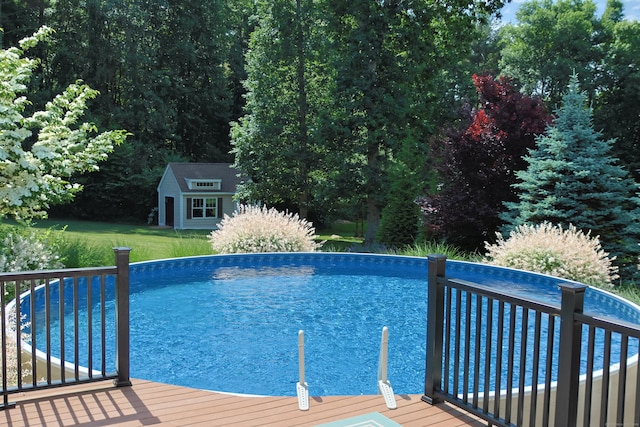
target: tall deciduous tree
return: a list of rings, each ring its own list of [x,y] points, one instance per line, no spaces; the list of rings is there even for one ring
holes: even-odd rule
[[[497,80],[490,76],[473,76],[480,100],[477,110],[472,112],[470,125],[461,131],[453,132],[444,140],[436,141],[435,147],[441,160],[438,167],[440,172],[441,189],[423,202],[423,210],[427,215],[426,220],[430,223],[437,235],[449,242],[467,250],[479,250],[485,240],[493,240],[495,233],[503,225],[499,215],[504,211],[503,202],[516,200],[516,193],[510,186],[515,183],[515,172],[525,168],[526,164],[522,158],[534,144],[536,135],[543,133],[550,119],[541,100],[524,96],[507,78],[502,77]]]
[[[544,136],[538,137],[536,147],[525,158],[528,168],[517,173],[519,182],[513,185],[519,195],[519,201],[504,204],[510,211],[503,216],[511,227],[527,223],[541,223],[546,221],[566,227],[572,224],[582,230],[599,236],[603,247],[610,255],[618,257],[615,262],[620,268],[621,277],[630,278],[638,276],[638,256],[640,252],[640,199],[638,195],[639,187],[611,154],[612,141],[602,139],[602,135],[593,129],[591,109],[587,107],[587,95],[580,90],[576,75],[570,79],[567,92],[562,99],[562,105],[556,112],[557,118]]]
[[[330,111],[328,96],[333,79],[333,72],[327,65],[329,53],[320,1],[314,0],[277,0],[258,4],[258,23],[251,37],[246,67],[248,77],[245,83],[247,91],[246,115],[233,125],[232,136],[236,165],[252,179],[244,187],[242,197],[274,205],[282,204],[299,209],[301,217],[306,218],[310,211],[320,208],[316,195],[323,170],[323,158],[326,148],[320,134],[322,118]]]
[[[444,71],[465,52],[474,38],[477,23],[502,6],[502,1],[477,2],[464,0],[444,3],[430,0],[353,2],[345,0],[329,0],[331,38],[335,41],[337,81],[335,97],[338,108],[342,113],[341,131],[336,137],[348,163],[343,172],[347,174],[354,193],[362,195],[365,199],[367,228],[364,241],[371,244],[375,239],[386,194],[391,187],[388,173],[390,165],[405,145],[411,145],[418,141],[425,141],[429,134],[428,127],[437,113],[429,109],[429,105],[440,92],[436,86]]]
[[[515,79],[526,93],[540,96],[551,105],[557,104],[572,72],[577,71],[591,95],[596,90],[591,84],[595,77],[600,61],[600,53],[596,47],[599,28],[599,23],[595,15],[596,7],[592,0],[532,0],[522,4],[516,14],[518,25],[508,24],[500,30],[500,43],[502,47],[501,72]]]
[[[94,171],[98,169],[97,163],[104,160],[115,144],[121,143],[125,138],[125,131],[111,131],[98,134],[94,124],[80,122],[88,101],[97,95],[96,91],[83,84],[72,84],[47,104],[45,109],[28,116],[23,115],[28,101],[24,94],[37,61],[22,56],[25,50],[34,46],[52,32],[44,27],[33,36],[23,39],[17,47],[0,50],[0,79],[3,83],[0,92],[0,217],[10,215],[22,219],[45,216],[50,205],[69,201],[83,188],[73,181],[73,175],[85,171]]]
[[[602,129],[605,138],[616,138],[612,152],[625,165],[636,181],[640,181],[640,119],[640,41],[640,22],[623,20],[622,3],[618,0],[610,0],[602,18],[604,46],[603,72],[598,79],[598,92],[594,100],[594,122],[597,129]]]

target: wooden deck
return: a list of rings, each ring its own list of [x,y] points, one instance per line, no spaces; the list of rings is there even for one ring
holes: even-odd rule
[[[236,427],[267,426],[312,426],[373,412],[377,412],[405,427],[425,427],[486,426],[483,422],[453,407],[443,404],[431,406],[421,401],[421,395],[396,395],[398,409],[388,410],[382,396],[345,396],[311,397],[309,411],[299,411],[296,397],[241,397],[134,379],[132,387],[117,388],[106,382],[20,394],[10,397],[17,403],[16,407],[0,412],[0,425],[13,427],[30,426],[145,426],[153,425],[174,426],[232,426]]]

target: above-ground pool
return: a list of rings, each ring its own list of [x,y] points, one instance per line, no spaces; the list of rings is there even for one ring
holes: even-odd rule
[[[396,394],[421,393],[424,387],[426,325],[427,259],[414,257],[320,252],[307,254],[252,254],[194,257],[130,264],[130,311],[131,377],[210,390],[261,395],[295,395],[298,378],[298,330],[305,331],[306,380],[311,395],[376,394],[381,329],[385,326],[389,328],[388,377]],[[447,261],[447,275],[555,304],[560,304],[559,279],[547,276],[480,264]],[[640,324],[639,308],[608,293],[589,288],[585,298],[585,310]],[[113,356],[114,333],[111,329],[108,353]]]

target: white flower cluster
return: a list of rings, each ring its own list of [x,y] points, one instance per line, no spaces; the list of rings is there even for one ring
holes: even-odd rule
[[[314,240],[315,230],[311,223],[301,218],[296,214],[279,212],[274,208],[269,209],[264,206],[240,205],[230,218],[227,214],[220,223],[218,229],[213,231],[209,236],[213,250],[218,253],[247,253],[270,252],[310,252],[318,250],[322,245]]]
[[[487,252],[485,261],[492,264],[547,274],[595,286],[611,286],[612,282],[618,278],[617,267],[611,264],[613,259],[601,247],[598,236],[592,238],[589,232],[585,234],[571,224],[567,229],[545,222],[537,225],[521,225],[511,232],[506,241],[498,232],[498,240],[494,245],[484,242]]]
[[[10,233],[1,240],[0,253],[0,272],[12,272],[61,268],[65,266],[59,261],[59,256],[49,249],[44,241],[38,238],[37,234],[33,233],[25,235]]]

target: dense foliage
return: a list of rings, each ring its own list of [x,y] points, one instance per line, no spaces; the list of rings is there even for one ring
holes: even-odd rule
[[[296,206],[303,218],[323,208],[316,196],[323,179],[319,171],[326,170],[326,148],[321,133],[324,114],[331,110],[329,96],[334,76],[326,63],[330,55],[330,47],[326,37],[325,25],[317,1],[301,0],[294,2],[287,0],[258,3],[256,28],[251,35],[246,61],[247,78],[244,83],[246,90],[246,115],[232,125],[231,135],[236,166],[253,179],[241,189],[240,199],[257,200],[274,205]]]
[[[523,96],[508,78],[474,75],[473,79],[479,95],[478,107],[471,114],[471,123],[465,128],[452,132],[443,139],[437,140],[434,148],[440,157],[439,171],[440,187],[438,191],[421,202],[424,213],[433,233],[450,243],[471,251],[481,248],[485,240],[493,240],[495,232],[500,229],[502,222],[500,215],[504,210],[503,201],[515,201],[515,192],[510,186],[515,183],[515,172],[527,167],[522,157],[533,146],[536,135],[543,133],[550,119],[540,99]]]
[[[580,88],[575,74],[569,84],[567,93],[563,96],[561,106],[556,112],[557,117],[547,133],[536,140],[536,147],[525,157],[528,167],[517,174],[519,180],[514,186],[518,193],[518,201],[504,203],[510,210],[504,217],[511,227],[527,224],[536,224],[547,221],[567,228],[571,223],[579,229],[599,237],[604,249],[615,257],[622,277],[627,279],[637,277],[640,235],[640,199],[638,195],[639,186],[629,177],[627,172],[611,154],[612,141],[603,139],[601,134],[593,129],[591,109],[587,107],[587,96]]]
[[[254,180],[247,187],[249,198],[272,204],[287,202],[306,216],[309,208],[320,210],[326,214],[348,205],[360,205],[353,212],[366,217],[366,239],[370,244],[375,239],[382,209],[391,188],[389,172],[393,163],[404,161],[398,157],[401,151],[410,151],[414,157],[425,155],[425,140],[435,123],[438,100],[445,91],[438,83],[448,67],[466,55],[475,35],[475,25],[500,6],[500,1],[482,2],[462,1],[450,6],[427,0],[404,2],[370,2],[356,3],[337,0],[292,2],[282,0],[258,8],[259,23],[252,35],[247,65],[247,113],[232,134],[237,166],[247,172]],[[415,185],[413,197],[418,195],[419,185]]]
[[[557,108],[572,73],[577,73],[581,84],[594,108],[594,121],[606,138],[617,138],[612,151],[628,168],[637,181],[640,176],[640,137],[638,116],[640,112],[640,105],[637,101],[640,90],[640,22],[624,20],[623,3],[619,0],[608,0],[605,11],[599,19],[596,15],[596,6],[592,0],[543,0],[524,2],[517,13],[518,22],[501,27],[497,41],[500,48],[500,72],[514,78],[524,89],[526,93],[540,95],[547,103],[550,110]]]

